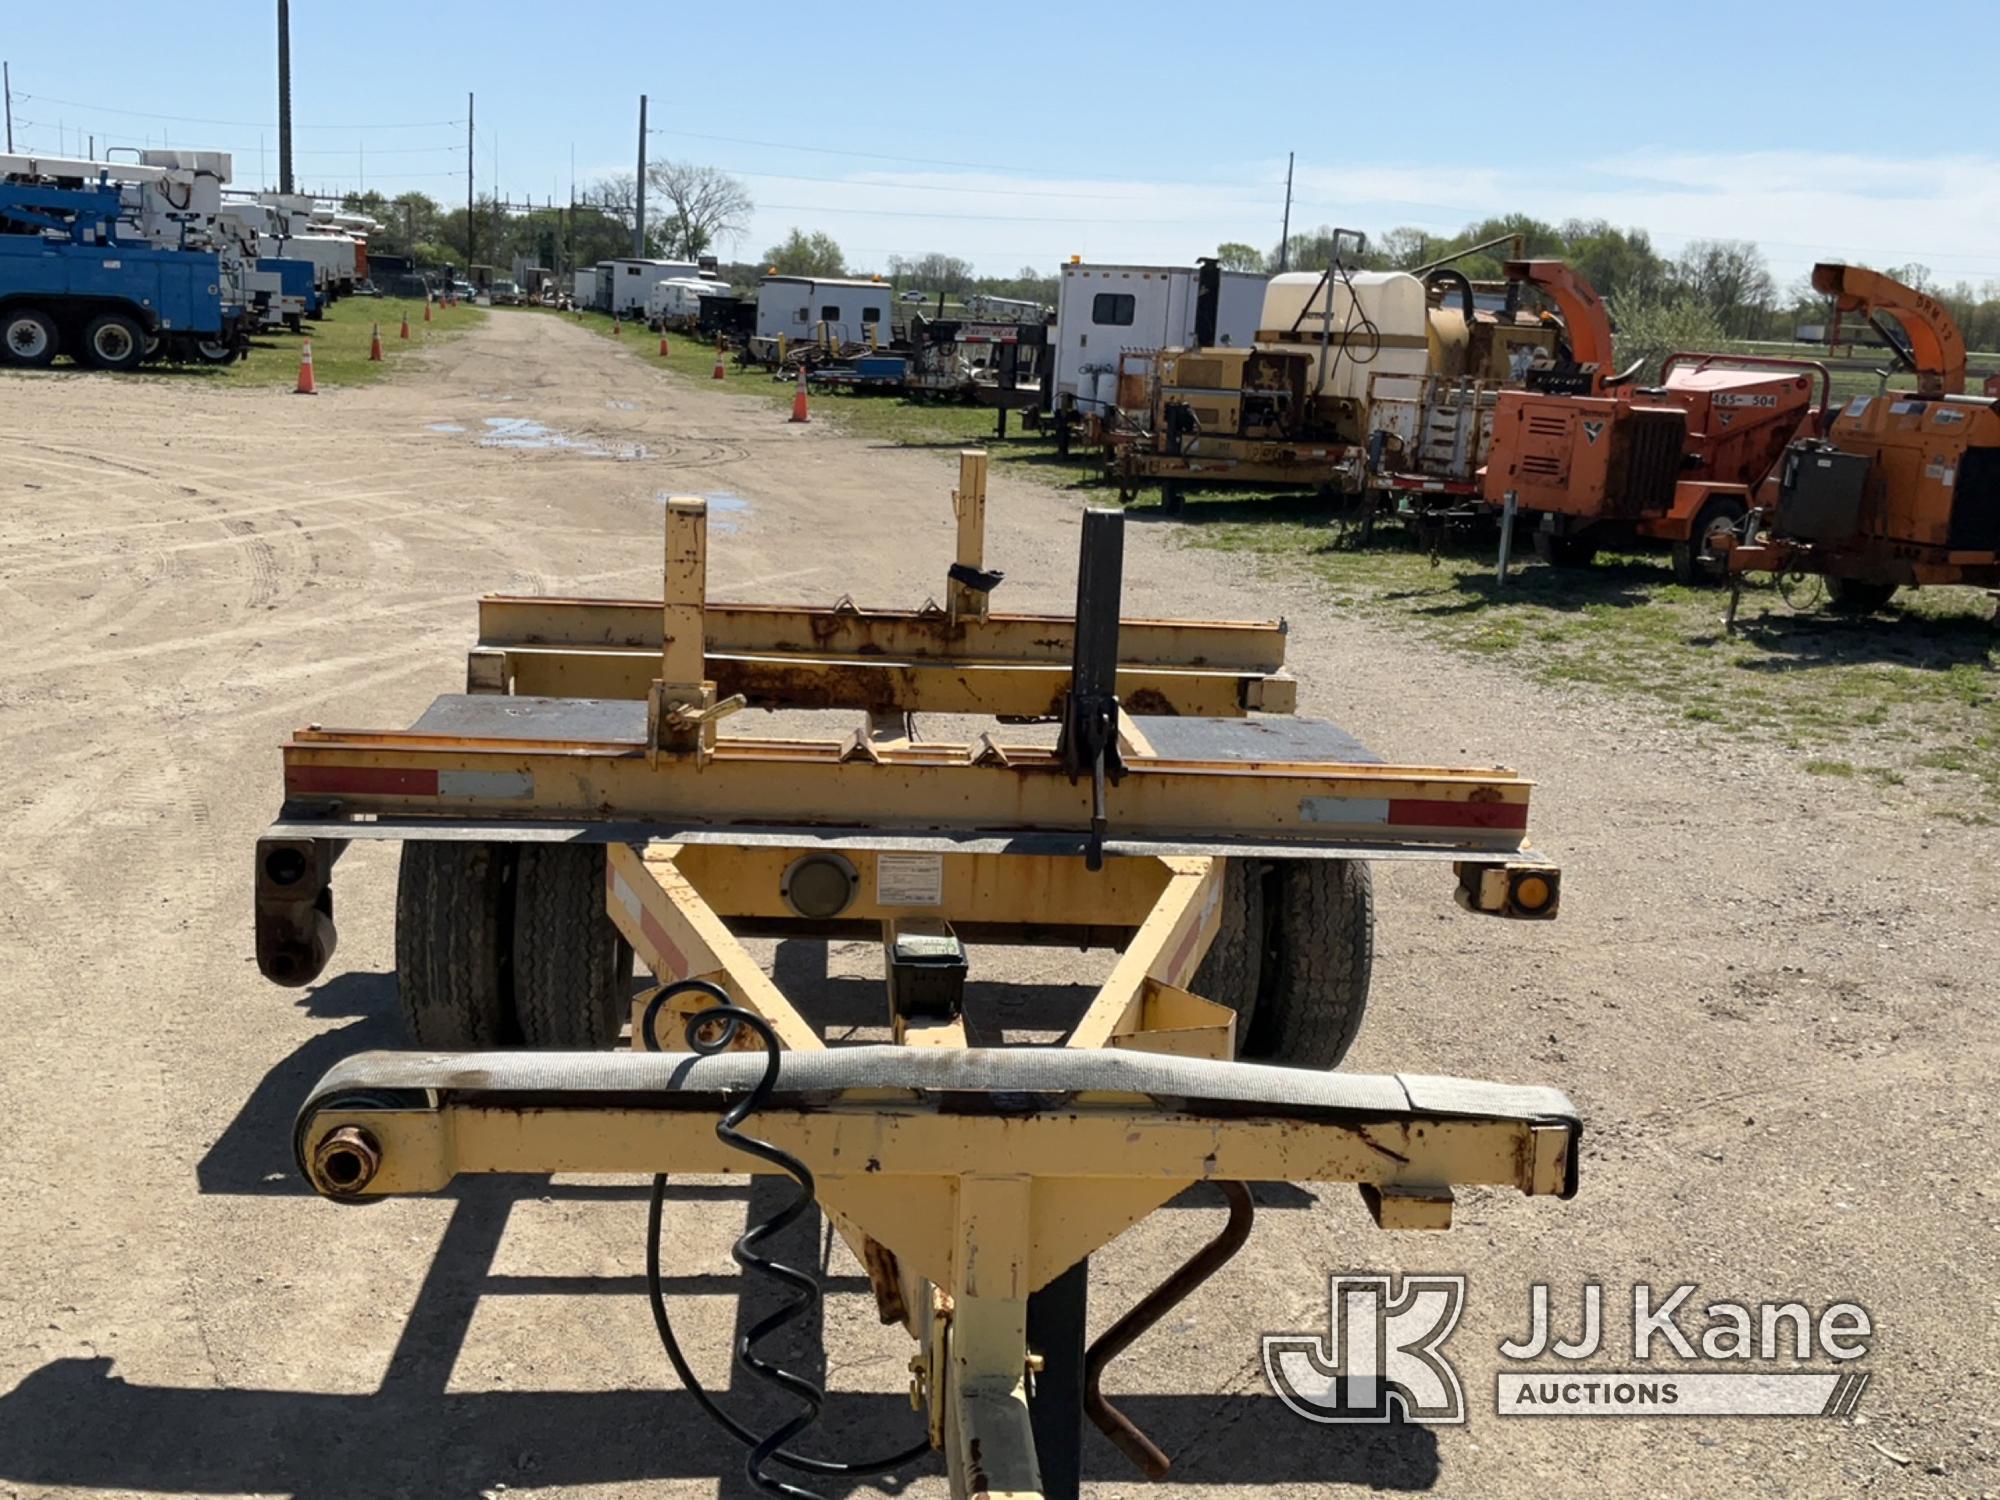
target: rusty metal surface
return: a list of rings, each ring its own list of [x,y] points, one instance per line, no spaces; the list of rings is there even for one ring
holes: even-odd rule
[[[1164,1477],[1171,1465],[1169,1458],[1145,1433],[1102,1394],[1101,1381],[1105,1368],[1233,1258],[1250,1236],[1255,1210],[1248,1187],[1241,1182],[1217,1181],[1230,1212],[1221,1232],[1093,1342],[1086,1354],[1084,1410],[1090,1421],[1148,1477],[1155,1480]]]

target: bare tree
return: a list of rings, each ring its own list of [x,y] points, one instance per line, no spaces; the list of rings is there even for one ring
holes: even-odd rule
[[[889,273],[898,284],[908,288],[930,292],[958,292],[973,280],[973,267],[969,261],[940,252],[929,252],[917,257],[890,256]]]
[[[1755,243],[1741,240],[1690,240],[1674,264],[1674,278],[1679,289],[1706,303],[1730,334],[1741,337],[1756,333],[1777,292],[1761,252]]]
[[[659,232],[661,250],[669,257],[692,259],[712,249],[718,241],[738,239],[745,233],[754,202],[743,181],[711,166],[667,160],[651,164],[647,171],[647,184],[673,208]]]

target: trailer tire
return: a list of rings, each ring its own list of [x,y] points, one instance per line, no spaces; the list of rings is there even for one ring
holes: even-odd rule
[[[1696,517],[1687,540],[1674,542],[1671,547],[1672,572],[1677,583],[1690,587],[1719,586],[1727,581],[1727,562],[1710,551],[1710,538],[1725,531],[1734,533],[1748,510],[1741,500],[1717,496],[1704,504]]]
[[[1300,1068],[1333,1069],[1345,1057],[1363,1021],[1372,973],[1374,922],[1371,874],[1367,863],[1350,860],[1289,860],[1276,865],[1277,878],[1267,897],[1271,904],[1270,974],[1263,987],[1244,1057]]]
[[[606,909],[606,853],[603,845],[525,844],[519,850],[512,940],[514,1009],[524,1043],[532,1049],[596,1049],[615,1045],[630,1008],[631,951]]]
[[[458,1050],[497,1047],[511,1040],[510,986],[514,856],[510,846],[497,843],[410,840],[403,844],[397,892],[396,955],[399,994],[410,1040],[422,1047]]]
[[[1550,566],[1560,568],[1580,568],[1589,566],[1596,558],[1599,548],[1598,540],[1588,535],[1561,536],[1538,528],[1533,534],[1533,546],[1537,557]]]
[[[1266,868],[1261,861],[1233,858],[1226,860],[1216,936],[1188,985],[1193,993],[1235,1011],[1238,1052],[1242,1052],[1252,1032],[1259,1005],[1268,936],[1267,907],[1264,893]]]
[[[106,313],[93,318],[84,329],[81,353],[86,362],[95,368],[111,371],[122,371],[136,368],[146,356],[146,337],[141,325],[134,319],[122,313]]]
[[[0,314],[0,357],[13,364],[34,368],[47,367],[55,358],[60,346],[58,326],[50,315],[35,307],[17,307]]]
[[[1861,616],[1874,613],[1885,607],[1896,592],[1898,585],[1830,576],[1826,579],[1828,606],[1832,612],[1850,616]]]

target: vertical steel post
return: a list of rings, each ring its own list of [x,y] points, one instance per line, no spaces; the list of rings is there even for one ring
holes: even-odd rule
[[[466,277],[470,280],[472,264],[476,258],[475,244],[474,191],[475,146],[474,115],[474,94],[468,91],[466,188],[467,194],[466,214],[467,242]]]
[[[1293,168],[1296,153],[1288,152],[1287,178],[1279,254],[1279,273],[1285,272],[1288,264],[1289,217],[1292,198]]]
[[[289,42],[289,0],[278,0],[277,14],[278,40],[280,191],[288,194],[294,191],[293,164],[290,49]]]
[[[1517,512],[1518,491],[1509,488],[1504,494],[1501,529],[1500,533],[1496,584],[1503,587],[1508,579],[1512,532]]]
[[[639,104],[639,126],[637,168],[635,183],[636,198],[633,254],[635,258],[644,258],[647,254],[645,231],[646,216],[647,130],[648,95],[641,94]]]

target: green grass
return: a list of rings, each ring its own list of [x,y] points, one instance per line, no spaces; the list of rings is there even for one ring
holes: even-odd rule
[[[1746,587],[1735,634],[1722,629],[1726,594],[1675,584],[1664,552],[1605,554],[1590,569],[1554,570],[1529,555],[1498,585],[1492,531],[1459,539],[1433,559],[1397,524],[1381,526],[1368,546],[1340,527],[1330,506],[1307,497],[1260,497],[1218,492],[1188,496],[1183,513],[1190,544],[1243,555],[1255,568],[1278,567],[1316,578],[1337,607],[1417,633],[1444,646],[1505,664],[1551,686],[1584,688],[1642,701],[1715,741],[1775,744],[1796,752],[1811,774],[1900,786],[1916,778],[1969,777],[2000,792],[2000,631],[1990,618],[1994,607],[1980,591],[1955,587],[1905,592],[1878,616],[1848,620],[1814,608],[1795,613],[1768,585]]]
[[[391,376],[410,355],[461,336],[487,319],[489,310],[466,305],[433,307],[433,323],[424,324],[422,301],[350,297],[333,304],[319,322],[307,321],[303,337],[284,331],[267,331],[254,336],[248,357],[227,366],[162,367],[155,372],[165,379],[196,378],[231,386],[292,386],[296,383],[302,342],[312,345],[315,385],[324,389],[360,385]],[[373,325],[380,323],[385,358],[379,363],[368,360]],[[412,334],[407,343],[399,338],[400,321],[407,310]]]

